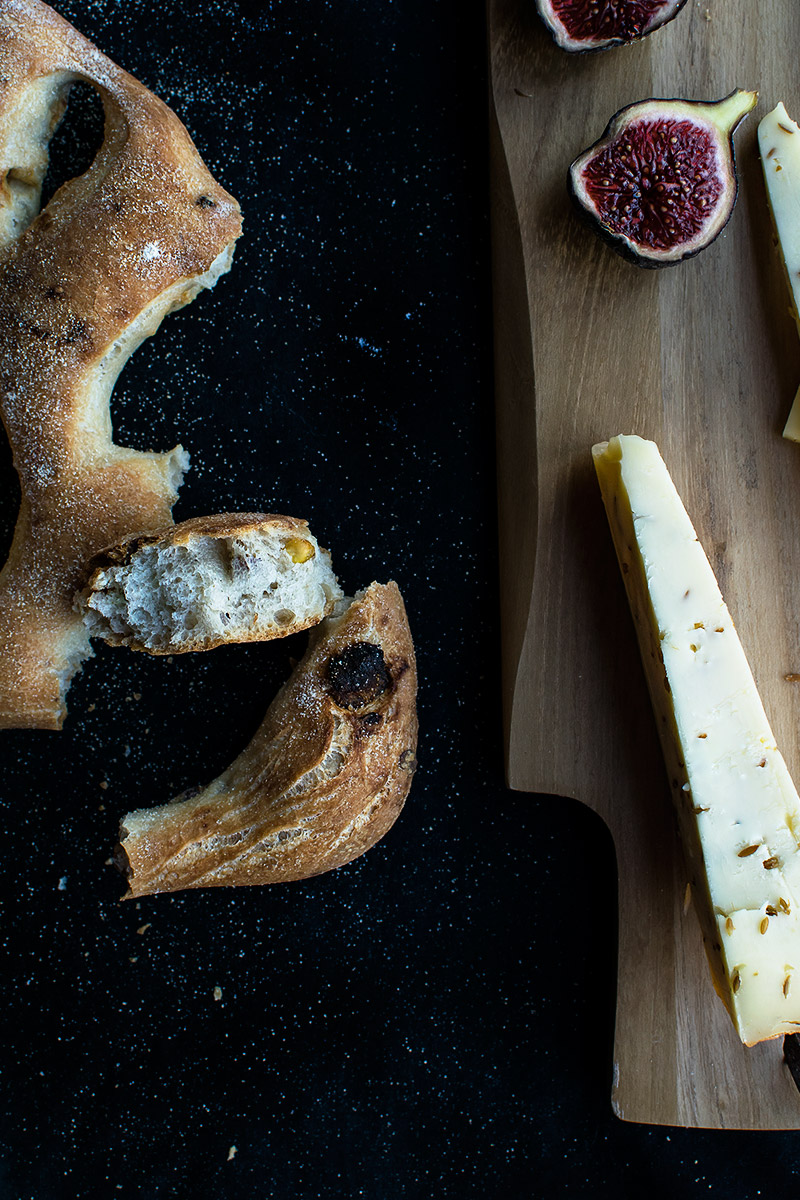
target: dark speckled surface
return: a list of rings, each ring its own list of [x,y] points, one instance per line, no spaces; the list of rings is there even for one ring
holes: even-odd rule
[[[796,1194],[800,1135],[725,1134],[628,1126],[614,1120],[608,1102],[614,992],[614,866],[610,841],[595,817],[569,801],[512,795],[502,787],[498,698],[484,32],[482,9],[442,0],[279,0],[262,4],[68,0],[60,10],[177,109],[214,173],[241,201],[247,225],[230,275],[143,346],[122,376],[113,405],[118,441],[164,449],[181,440],[194,458],[175,517],[232,508],[281,510],[309,518],[349,589],[393,576],[405,594],[420,657],[421,766],[401,821],[371,854],[336,873],[282,888],[190,893],[119,905],[120,879],[107,863],[120,815],[210,779],[236,755],[258,723],[298,643],[224,649],[171,662],[101,650],[73,685],[65,731],[3,733],[0,759],[3,849],[1,932],[3,990],[0,1200],[76,1200],[122,1196],[230,1200],[449,1198],[787,1196]],[[6,535],[13,525],[16,492],[5,458],[0,484]]]

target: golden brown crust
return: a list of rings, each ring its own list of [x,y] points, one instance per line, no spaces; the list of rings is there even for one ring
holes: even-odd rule
[[[128,565],[136,552],[146,546],[158,544],[162,548],[178,545],[185,545],[198,535],[216,538],[240,537],[250,533],[276,531],[294,532],[301,537],[308,529],[308,522],[303,519],[275,514],[249,513],[222,513],[189,518],[177,524],[170,524],[149,532],[135,532],[120,541],[97,552],[82,571],[83,586],[90,587],[100,571],[112,566]]]
[[[40,0],[0,0],[0,247],[0,370],[0,410],[13,450],[23,498],[10,556],[0,576],[0,727],[60,728],[65,712],[64,696],[69,677],[90,650],[81,622],[71,605],[79,565],[97,550],[136,529],[147,530],[168,524],[185,458],[180,448],[168,454],[138,453],[112,444],[108,402],[115,378],[131,350],[154,331],[165,314],[188,301],[228,265],[232,245],[241,230],[238,205],[210,176],[180,121],[162,102],[108,59]],[[59,107],[58,88],[78,79],[96,86],[106,111],[105,141],[88,172],[62,186],[39,217],[23,233],[25,196],[36,194],[47,157],[36,136],[53,125],[49,113]],[[15,158],[27,138],[28,162]]]
[[[197,796],[126,816],[121,823],[119,859],[128,877],[129,897],[190,888],[277,883],[309,877],[348,863],[374,845],[394,823],[404,803],[414,769],[417,737],[415,656],[402,598],[396,584],[373,584],[352,602],[343,616],[329,618],[313,631],[308,651],[274,701],[253,740],[227,770]]]

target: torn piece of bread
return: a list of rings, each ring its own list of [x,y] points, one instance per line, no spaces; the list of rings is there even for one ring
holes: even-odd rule
[[[117,861],[129,879],[127,898],[191,888],[265,884],[301,879],[344,865],[374,845],[393,824],[403,805],[416,763],[416,663],[403,600],[395,583],[373,584],[312,630],[308,651],[277,696],[252,741],[227,770],[199,793],[159,807],[129,813],[121,823]]]
[[[169,312],[186,304],[227,270],[241,226],[238,204],[211,177],[181,122],[158,98],[107,58],[41,0],[0,0],[0,341],[0,408],[21,485],[21,504],[9,558],[0,575],[0,727],[61,728],[70,678],[91,651],[88,632],[71,604],[81,567],[96,551],[136,530],[150,531],[167,525],[188,458],[180,446],[165,454],[124,449],[113,443],[109,404],[114,382],[128,357]],[[63,110],[68,87],[80,80],[98,91],[105,110],[105,139],[90,169],[63,185],[37,217],[51,134]]]
[[[331,567],[329,552],[319,546],[306,521],[284,516],[234,513],[191,519],[150,534],[133,536],[95,556],[88,568],[88,582],[76,595],[76,605],[91,636],[155,655],[207,650],[228,642],[260,641],[283,636],[308,628],[329,615],[343,594]]]

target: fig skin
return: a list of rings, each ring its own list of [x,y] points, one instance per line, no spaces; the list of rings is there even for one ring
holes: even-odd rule
[[[649,98],[624,107],[613,115],[600,138],[572,162],[567,175],[568,191],[579,217],[618,254],[641,268],[652,269],[674,265],[697,255],[717,238],[730,220],[738,193],[738,182],[733,137],[736,128],[757,102],[758,93],[736,89],[719,101],[692,101],[677,97],[665,98]],[[607,147],[619,142],[625,130],[651,118],[694,122],[698,127],[713,131],[713,139],[717,153],[717,170],[723,184],[723,202],[717,199],[705,219],[706,233],[685,243],[685,249],[680,253],[681,241],[677,239],[673,248],[658,252],[613,229],[581,192],[580,182],[584,168]]]
[[[622,45],[628,45],[647,37],[672,21],[684,7],[688,0],[676,0],[671,10],[667,8],[667,13],[639,33],[623,37],[619,36],[605,38],[594,43],[574,42],[564,30],[551,10],[550,0],[535,0],[537,11],[557,47],[567,53],[575,55],[595,54]]]

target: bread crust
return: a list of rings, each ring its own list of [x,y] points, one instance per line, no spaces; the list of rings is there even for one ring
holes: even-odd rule
[[[129,565],[137,552],[148,546],[156,546],[161,549],[179,545],[188,545],[195,538],[241,538],[253,533],[293,535],[303,539],[309,537],[309,526],[307,520],[276,514],[246,513],[224,513],[192,518],[151,532],[134,534],[95,554],[83,572],[85,581],[78,589],[74,603],[78,611],[84,611],[92,593],[103,588],[103,573],[110,568]],[[237,643],[257,642],[302,631],[318,623],[320,616],[306,619],[297,618],[276,632],[268,633],[263,624],[255,624],[249,631],[238,630],[234,636],[205,637],[200,641],[178,645],[170,643],[162,647],[148,646],[134,636],[114,633],[109,629],[102,637],[109,645],[122,646],[155,656],[210,650],[233,641]],[[328,616],[333,610],[335,598],[331,597],[322,616]],[[318,547],[320,552],[330,564],[330,554],[325,548]]]
[[[99,571],[114,566],[128,565],[134,555],[145,546],[158,545],[163,548],[179,545],[186,545],[199,536],[218,538],[237,537],[256,532],[274,531],[292,533],[302,537],[309,529],[308,521],[288,515],[249,513],[225,513],[189,518],[179,523],[166,525],[152,531],[131,533],[120,541],[98,551],[82,571],[85,586],[91,586]]]
[[[308,651],[270,707],[255,737],[228,769],[200,793],[154,809],[137,810],[122,819],[117,860],[129,879],[127,898],[191,888],[279,883],[310,877],[348,863],[374,845],[394,823],[404,803],[416,764],[416,661],[403,601],[396,583],[372,584],[338,617],[330,617],[312,631]],[[368,668],[350,673],[350,686],[344,686],[342,667],[355,653]]]
[[[0,0],[0,339],[0,409],[21,483],[22,501],[9,558],[0,576],[0,727],[60,728],[65,714],[65,694],[71,676],[90,651],[88,637],[72,604],[79,568],[95,551],[136,529],[145,531],[167,525],[187,459],[180,447],[166,454],[142,453],[113,445],[108,401],[119,370],[136,346],[155,331],[165,314],[186,303],[227,268],[241,225],[238,204],[212,179],[179,119],[156,96],[114,64],[41,0]],[[47,160],[46,138],[60,105],[59,90],[78,79],[92,84],[102,96],[106,117],[105,140],[89,171],[65,184],[29,227]]]

